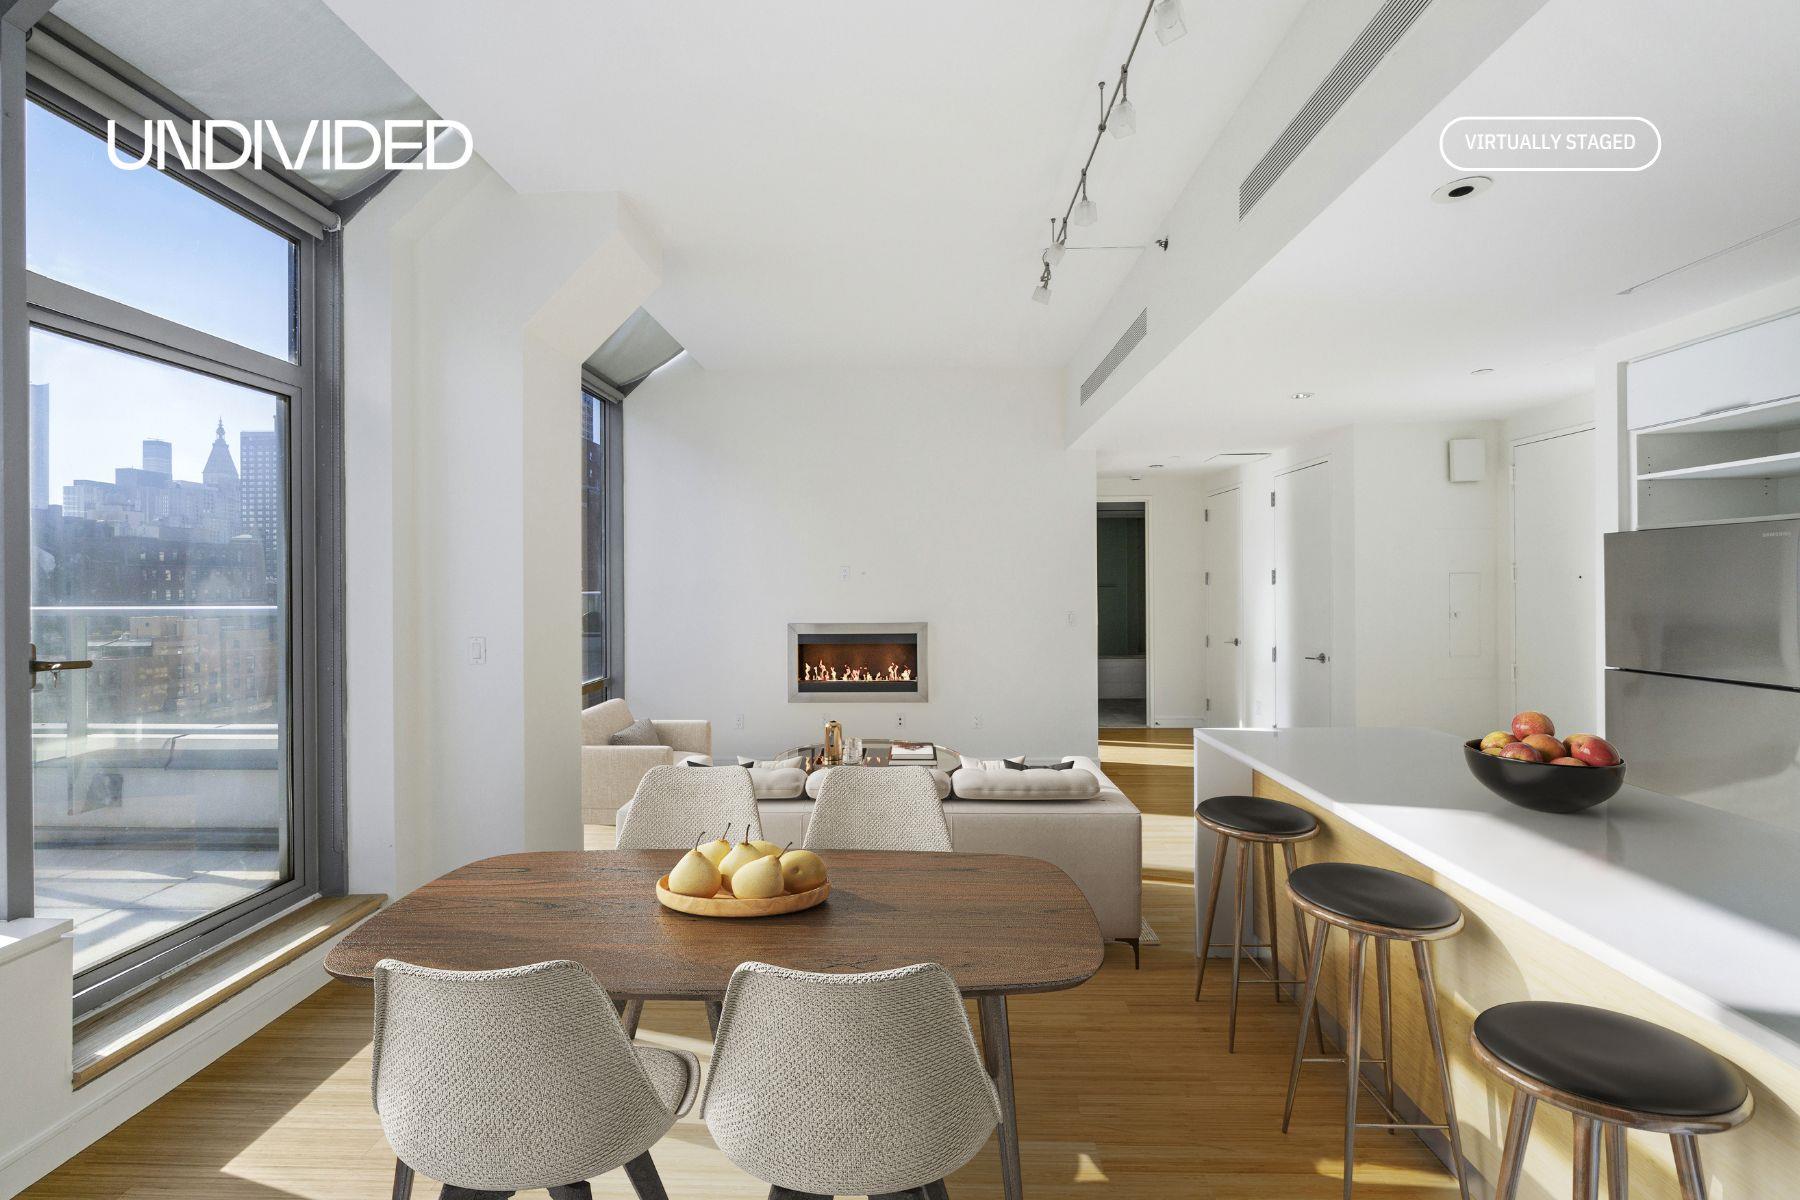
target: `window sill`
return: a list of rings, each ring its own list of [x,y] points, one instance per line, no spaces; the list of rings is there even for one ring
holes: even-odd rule
[[[378,909],[387,897],[378,894],[315,898],[245,936],[199,958],[143,990],[78,1022],[74,1030],[72,1084],[77,1090],[289,964]]]

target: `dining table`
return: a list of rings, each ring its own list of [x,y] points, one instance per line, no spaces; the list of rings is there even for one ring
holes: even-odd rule
[[[780,916],[738,919],[691,915],[664,907],[656,897],[656,882],[674,866],[679,850],[530,851],[491,857],[460,867],[397,900],[346,934],[328,954],[324,966],[336,978],[368,984],[384,958],[448,970],[491,970],[551,960],[572,960],[584,966],[615,1002],[654,1000],[722,1001],[733,972],[742,962],[757,961],[813,972],[870,973],[931,961],[945,967],[978,1010],[983,1058],[1001,1101],[1000,1158],[1005,1200],[1023,1197],[1008,996],[1074,988],[1093,976],[1102,964],[1103,944],[1094,914],[1079,888],[1061,869],[1043,860],[1011,855],[881,851],[822,851],[829,875],[829,897],[816,907]]]

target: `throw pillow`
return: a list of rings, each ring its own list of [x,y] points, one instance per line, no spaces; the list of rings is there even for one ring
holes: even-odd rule
[[[621,746],[654,746],[662,744],[650,719],[640,719],[611,735],[610,744]]]
[[[1008,769],[1021,771],[1035,769],[1062,770],[1068,770],[1074,767],[1073,761],[1061,761],[1049,763],[1028,764],[1022,757],[1018,759],[1004,759],[1004,765]]]
[[[691,767],[726,767],[748,769],[750,764],[746,762],[722,762],[698,761],[692,758],[688,758],[683,761],[681,765]]]
[[[796,769],[804,767],[805,759],[802,755],[788,758],[772,760],[755,760],[751,765],[758,769],[765,770]]]

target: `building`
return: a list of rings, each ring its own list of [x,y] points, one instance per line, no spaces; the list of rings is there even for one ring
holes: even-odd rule
[[[142,444],[142,469],[146,472],[159,474],[165,477],[173,477],[171,442],[159,439],[145,439]]]
[[[254,431],[245,429],[239,436],[241,518],[243,527],[259,539],[263,548],[263,559],[270,584],[275,583],[282,569],[281,549],[284,535],[283,474],[283,440],[279,430]]]
[[[49,473],[48,450],[50,431],[49,396],[49,384],[32,384],[29,388],[30,409],[31,505],[37,509],[49,504]]]

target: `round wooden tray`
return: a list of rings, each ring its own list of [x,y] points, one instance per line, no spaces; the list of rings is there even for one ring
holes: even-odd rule
[[[761,899],[738,899],[723,887],[719,894],[709,898],[693,897],[672,892],[668,888],[668,878],[666,874],[657,879],[656,897],[663,906],[676,911],[705,917],[746,918],[772,916],[802,911],[822,903],[830,893],[829,881],[809,891]]]

